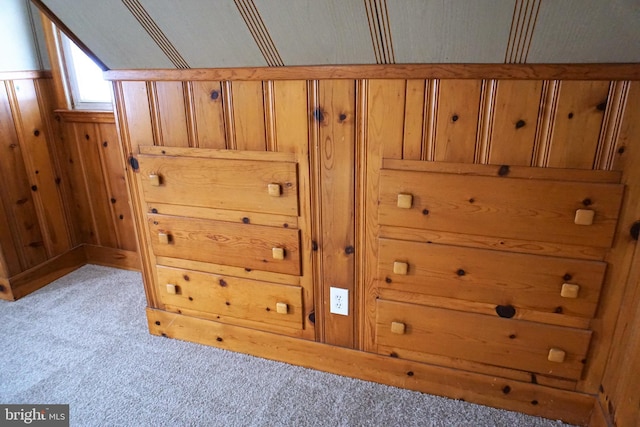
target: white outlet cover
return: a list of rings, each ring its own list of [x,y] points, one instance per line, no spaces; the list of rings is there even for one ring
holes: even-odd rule
[[[330,287],[330,313],[342,315],[347,316],[349,315],[349,293],[348,289],[338,288],[334,287]]]

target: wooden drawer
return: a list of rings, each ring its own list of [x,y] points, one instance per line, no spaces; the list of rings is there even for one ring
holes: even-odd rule
[[[260,281],[172,268],[157,265],[158,286],[159,296],[167,308],[174,310],[191,310],[225,318],[254,321],[296,329],[301,329],[303,325],[302,296],[302,288]]]
[[[299,230],[249,224],[241,224],[221,221],[154,214],[147,214],[152,247],[155,255],[207,262],[294,275],[301,275],[299,242]],[[274,250],[282,249],[283,260],[274,258]]]
[[[262,160],[246,159],[189,157],[189,149],[182,149],[183,156],[157,155],[140,154],[138,158],[140,170],[139,175],[146,201],[222,209],[298,216],[298,197],[297,166],[295,162],[278,160],[283,156],[278,153],[259,153]]]
[[[556,181],[552,180],[532,180],[516,178],[480,176],[468,176],[445,173],[388,170],[381,170],[379,224],[386,225],[426,229],[476,235],[602,247],[610,247],[613,237],[624,187],[619,184]],[[592,225],[580,225],[575,223],[578,210],[594,212]],[[406,208],[398,207],[398,197],[405,194],[403,201],[408,204]]]
[[[378,270],[379,286],[384,288],[487,303],[568,315],[573,316],[592,317],[595,313],[607,263],[601,262],[513,253],[491,250],[385,239],[380,239],[380,250]]]
[[[591,331],[541,324],[511,319],[505,319],[476,314],[377,299],[376,337],[379,351],[388,353],[388,349],[393,349],[399,356],[403,357],[402,349],[433,354],[570,379],[580,379],[591,336]],[[563,351],[565,355],[562,362],[548,361],[549,356],[557,357]],[[400,333],[400,325],[404,325],[404,332]]]

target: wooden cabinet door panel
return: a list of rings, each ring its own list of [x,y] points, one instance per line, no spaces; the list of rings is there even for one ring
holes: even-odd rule
[[[500,251],[385,239],[380,239],[380,250],[378,276],[380,286],[385,288],[501,305],[513,305],[518,309],[522,308],[573,316],[592,317],[595,313],[607,264],[602,262],[504,252]],[[563,283],[580,286],[577,298],[561,297]],[[395,262],[408,264],[406,274],[393,273]]]
[[[541,324],[511,319],[495,318],[488,316],[438,308],[409,304],[378,299],[377,304],[376,336],[378,344],[382,346],[403,349],[463,359],[482,363],[572,379],[579,379],[583,368],[583,360],[587,353],[591,335],[590,331]],[[551,349],[563,351],[566,355],[563,362],[552,362],[548,360]],[[404,325],[404,333],[392,333],[392,323]]]
[[[300,271],[299,230],[201,219],[149,214],[148,219],[152,247],[155,255],[199,261],[295,275],[300,275]],[[284,259],[274,259],[273,248],[283,248]]]
[[[472,177],[454,174],[388,170],[381,170],[381,176],[379,220],[380,224],[469,234],[602,247],[610,247],[613,237],[623,192],[623,185],[595,183],[519,179],[515,178],[476,176]],[[595,214],[591,225],[578,225],[573,222],[579,209],[593,210]],[[396,205],[400,193],[413,195],[411,208],[405,210]]]
[[[157,266],[159,293],[163,302],[167,305],[180,309],[193,310],[226,317],[251,320],[298,329],[302,328],[302,289],[297,286],[284,285],[242,278]],[[277,313],[277,303],[286,304],[287,308],[286,313]],[[169,293],[167,289],[174,289],[176,293]]]
[[[140,177],[146,201],[223,209],[287,215],[298,215],[297,163],[287,162],[164,156],[139,155]],[[280,185],[280,195],[269,195],[268,184]],[[155,184],[151,176],[158,176]]]

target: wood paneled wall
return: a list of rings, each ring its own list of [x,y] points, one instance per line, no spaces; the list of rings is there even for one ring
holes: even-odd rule
[[[3,283],[0,298],[15,299],[43,285],[28,275],[39,268],[54,269],[51,261],[67,253],[73,247],[67,224],[68,220],[64,206],[61,182],[49,114],[51,103],[51,81],[38,73],[25,73],[0,82],[0,148],[2,152],[0,159],[0,221],[2,225],[0,233],[0,271]]]
[[[106,254],[110,253],[125,264],[116,263],[115,266],[124,266],[135,267],[137,249],[131,208],[126,184],[125,171],[113,112],[59,111],[54,114],[56,119],[60,124],[60,142],[58,148],[70,204],[69,215],[71,219],[70,230],[74,246],[83,244],[113,249],[115,251],[102,251]],[[102,260],[108,263],[109,256]]]
[[[640,121],[640,82],[603,79],[601,75],[592,80],[562,80],[535,78],[535,70],[528,70],[534,77],[483,79],[464,74],[464,78],[354,79],[298,80],[283,72],[283,80],[263,80],[249,73],[239,80],[232,74],[213,72],[208,80],[206,71],[180,75],[169,73],[125,72],[115,84],[123,139],[130,147],[124,158],[137,154],[137,145],[215,148],[237,150],[266,151],[296,150],[309,158],[311,175],[308,182],[313,216],[310,240],[302,246],[317,248],[302,269],[312,268],[318,278],[312,298],[316,319],[316,340],[330,344],[363,350],[375,326],[363,309],[370,285],[363,279],[376,276],[366,259],[367,235],[374,227],[364,225],[366,201],[378,195],[367,188],[366,162],[381,162],[382,158],[426,161],[623,171],[623,182],[628,186],[619,227],[612,251],[593,255],[609,263],[600,306],[592,325],[594,331],[588,367],[576,390],[591,394],[598,393],[609,354],[636,242],[627,235],[630,225],[640,217],[638,177],[633,171],[640,157],[634,154],[640,147],[640,133],[631,125]],[[351,290],[351,315],[347,317],[329,314],[328,306],[329,286],[339,286]],[[635,295],[637,284],[630,283],[626,292]],[[325,229],[340,230],[339,234],[323,235]],[[562,75],[562,71],[545,69],[545,74]],[[624,388],[617,387],[617,399]],[[371,152],[372,147],[379,147],[380,152]],[[635,319],[631,313],[625,319]]]

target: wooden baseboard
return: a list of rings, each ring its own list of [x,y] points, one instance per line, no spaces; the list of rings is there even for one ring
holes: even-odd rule
[[[50,259],[43,263],[35,267],[9,278],[10,291],[12,295],[12,300],[16,300],[35,291],[40,288],[82,266],[86,263],[86,256],[82,246],[78,246],[70,251]]]
[[[147,312],[149,329],[152,334],[199,343],[341,375],[471,402],[553,419],[560,419],[568,423],[587,426],[596,400],[594,396],[496,377],[394,358],[255,330],[149,308]]]
[[[590,427],[611,427],[614,425],[611,421],[609,417],[605,412],[604,408],[600,399],[596,399],[594,404],[594,408],[588,425]]]
[[[90,245],[84,245],[85,254],[87,263],[100,265],[130,270],[140,271],[141,268],[139,256],[137,252],[105,247]]]
[[[0,299],[11,301],[15,301],[15,298],[12,291],[11,286],[9,279],[2,277],[0,277]]]

